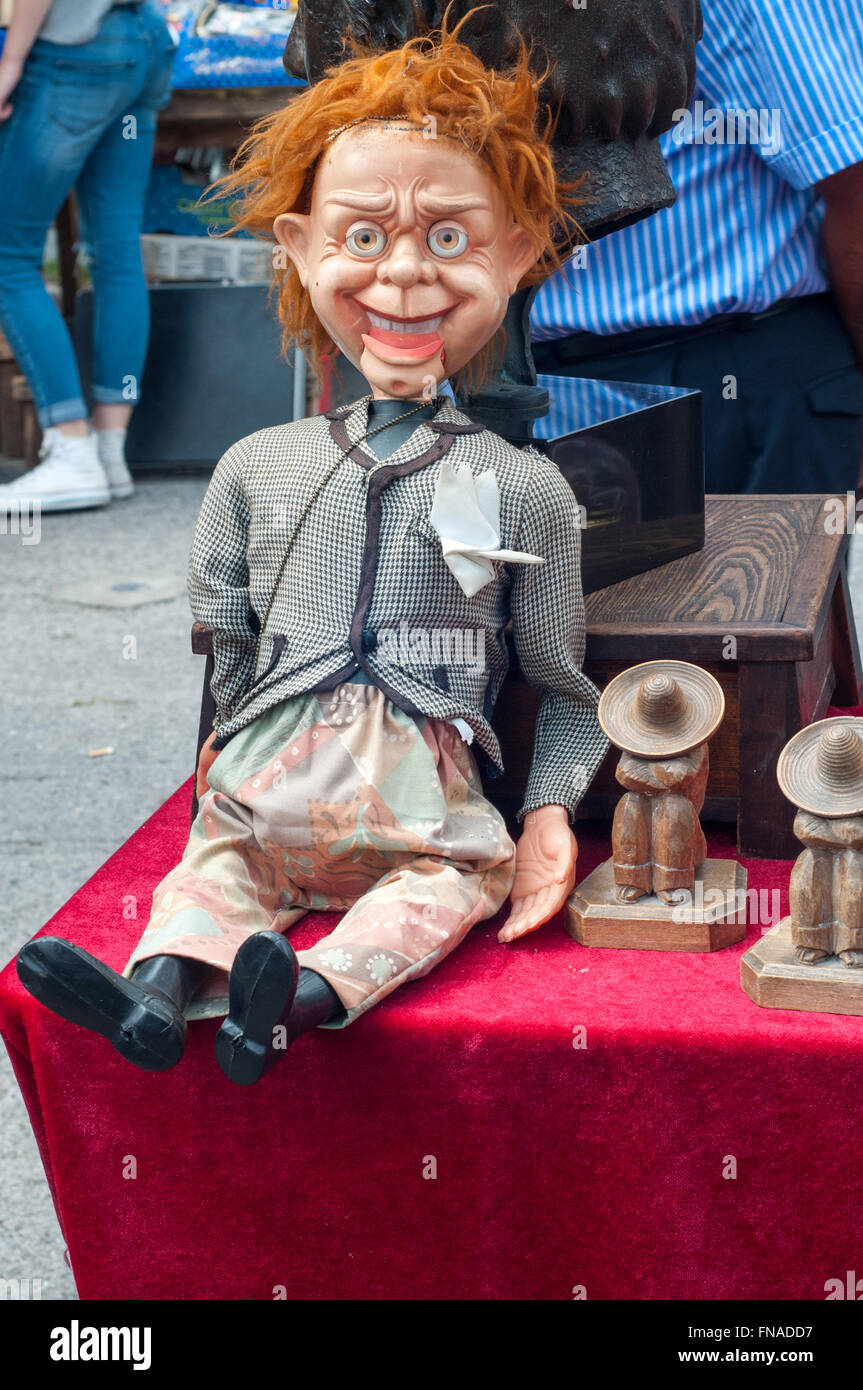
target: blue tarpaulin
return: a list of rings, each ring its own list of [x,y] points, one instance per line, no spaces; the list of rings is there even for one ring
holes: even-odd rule
[[[281,59],[296,9],[291,0],[280,0],[276,3],[258,3],[254,0],[243,3],[219,4],[209,0],[158,0],[177,46],[173,83],[174,89],[305,85],[286,73]]]

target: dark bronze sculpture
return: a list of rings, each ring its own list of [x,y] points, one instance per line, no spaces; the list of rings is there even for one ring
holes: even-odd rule
[[[508,65],[520,33],[532,44],[537,66],[549,65],[543,92],[558,121],[554,140],[566,178],[585,177],[580,222],[585,234],[593,240],[672,204],[675,196],[658,144],[658,137],[673,124],[674,112],[689,105],[695,72],[695,47],[703,29],[699,0],[514,0],[476,7],[474,0],[408,0],[299,0],[298,16],[284,53],[286,70],[313,83],[344,56],[346,35],[375,47],[390,48],[441,24],[445,10],[452,25],[475,9],[459,36],[492,68]],[[535,290],[526,288],[513,295],[505,324],[507,346],[497,381],[469,401],[470,415],[517,443],[530,439],[532,422],[547,413],[547,393],[537,388],[526,323]]]
[[[551,63],[543,94],[559,117],[554,143],[561,153],[564,174],[575,179],[588,172],[581,223],[592,240],[673,203],[674,192],[658,146],[658,136],[671,126],[675,110],[688,106],[695,74],[695,45],[702,31],[699,0],[591,0],[582,8],[568,0],[513,0],[507,4],[488,4],[477,10],[461,32],[461,37],[492,69],[509,63],[518,31],[535,46],[536,64]],[[285,53],[285,66],[293,75],[313,81],[344,55],[344,37],[351,32],[362,42],[387,49],[440,24],[446,7],[441,0],[299,0],[298,16]],[[453,0],[448,13],[453,24],[474,8],[473,0]]]

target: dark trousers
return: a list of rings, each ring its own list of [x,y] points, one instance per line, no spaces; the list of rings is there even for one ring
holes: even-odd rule
[[[534,344],[534,356],[539,373],[596,379],[689,387],[702,391],[707,491],[717,493],[843,492],[856,489],[863,450],[863,382],[851,340],[829,294],[806,297],[763,315],[739,315],[690,330],[654,330],[601,339],[593,334]]]

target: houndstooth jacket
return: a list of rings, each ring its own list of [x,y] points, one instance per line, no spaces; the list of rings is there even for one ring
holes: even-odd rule
[[[196,526],[189,575],[190,602],[196,619],[214,629],[213,694],[217,711],[217,747],[279,701],[349,679],[362,669],[391,700],[409,713],[466,722],[494,766],[501,769],[500,747],[489,721],[509,662],[504,632],[509,621],[521,670],[540,695],[530,776],[521,815],[546,803],[562,804],[573,812],[608,747],[595,715],[599,693],[582,672],[585,628],[580,576],[580,532],[575,497],[555,465],[533,448],[518,449],[470,420],[444,398],[398,450],[381,462],[358,441],[366,431],[369,397],[323,415],[258,431],[229,447],[214,471]],[[468,598],[444,562],[439,536],[429,518],[442,459],[469,466],[474,475],[493,469],[500,494],[500,547],[544,557],[541,565],[493,563],[494,578]],[[265,633],[260,630],[272,599]]]

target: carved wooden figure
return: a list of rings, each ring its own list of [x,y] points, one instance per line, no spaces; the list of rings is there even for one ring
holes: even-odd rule
[[[812,756],[811,736],[781,770],[788,799],[806,798],[794,821],[794,833],[806,847],[795,862],[790,884],[791,934],[797,961],[810,966],[835,954],[848,968],[863,968],[863,741],[853,727],[838,719],[819,732]],[[854,813],[837,815],[837,810],[848,808],[849,801]]]
[[[707,739],[721,723],[725,700],[717,680],[699,668],[678,662],[644,664],[623,673],[609,684],[604,694],[603,730],[622,751],[615,778],[626,790],[615,811],[612,835],[614,878],[619,902],[632,902],[653,892],[669,906],[693,894],[696,870],[706,859],[706,843],[699,819],[704,800],[709,767]]]
[[[863,815],[832,820],[800,811],[795,819],[794,832],[806,847],[795,863],[790,884],[791,932],[796,959],[805,965],[813,965],[835,954],[849,968],[863,968]]]
[[[647,949],[712,950],[743,937],[745,871],[734,861],[707,861],[706,841],[699,818],[704,802],[709,766],[708,740],[722,721],[725,700],[718,682],[707,672],[686,662],[646,662],[615,677],[604,692],[598,709],[601,726],[613,744],[622,750],[615,777],[625,791],[616,808],[612,831],[612,858],[589,875],[569,899],[569,931],[583,944]]]
[[[800,731],[788,743],[779,758],[776,774],[784,794],[798,809],[793,831],[804,846],[794,865],[789,885],[789,915],[744,955],[740,971],[743,989],[762,1006],[863,1015],[863,718],[841,717],[817,722]]]
[[[614,874],[619,902],[632,902],[652,892],[669,905],[682,900],[681,889],[693,893],[696,870],[706,858],[706,841],[698,818],[703,805],[709,767],[708,744],[702,743],[689,753],[670,758],[648,759],[623,751],[614,775],[626,792],[616,807],[612,835]],[[644,699],[671,700],[680,689],[668,677],[658,676],[645,683]]]

